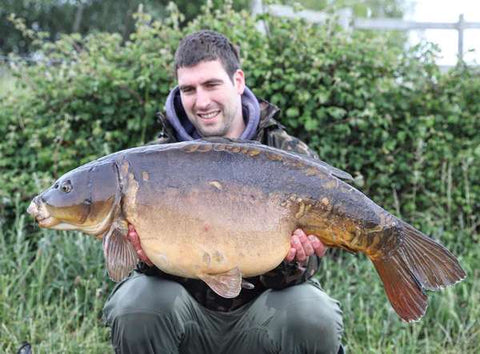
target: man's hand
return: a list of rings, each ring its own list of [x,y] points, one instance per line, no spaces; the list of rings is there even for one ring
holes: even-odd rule
[[[309,256],[315,254],[320,257],[324,255],[327,249],[327,247],[315,236],[311,235],[307,236],[304,231],[300,229],[296,229],[293,233],[290,240],[291,247],[284,261],[291,262],[294,260],[300,262],[305,262]]]
[[[133,225],[129,224],[128,227],[128,231],[127,238],[133,246],[134,247],[137,254],[138,258],[149,266],[152,266],[153,264],[145,253],[141,246],[139,237]]]

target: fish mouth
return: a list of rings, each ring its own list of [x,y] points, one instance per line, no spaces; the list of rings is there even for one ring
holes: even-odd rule
[[[33,201],[32,201],[27,210],[28,213],[34,217],[40,227],[45,228],[49,228],[58,224],[59,224],[60,221],[54,217],[49,214],[48,211],[43,204],[38,205],[35,200]]]
[[[39,213],[39,209],[36,203],[35,202],[35,198],[30,204],[28,208],[27,209],[27,213],[31,215],[36,218]]]
[[[60,221],[54,217],[52,216],[46,216],[48,217],[39,218],[41,217],[36,217],[36,220],[39,226],[43,228],[50,228],[60,223]]]

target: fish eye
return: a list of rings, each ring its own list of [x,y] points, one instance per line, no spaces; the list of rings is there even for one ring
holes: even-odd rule
[[[69,193],[72,189],[72,185],[71,185],[70,181],[66,181],[62,184],[61,189],[61,191],[65,193]]]
[[[55,183],[53,187],[54,189],[58,189],[59,185],[58,181],[57,183]]]

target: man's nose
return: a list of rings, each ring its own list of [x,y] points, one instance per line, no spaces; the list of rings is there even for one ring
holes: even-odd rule
[[[208,91],[202,90],[201,89],[197,91],[196,100],[195,104],[197,109],[204,109],[208,107],[211,101]]]

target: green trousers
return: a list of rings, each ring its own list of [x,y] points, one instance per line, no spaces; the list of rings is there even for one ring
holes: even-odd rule
[[[112,344],[117,353],[226,353],[230,354],[239,353],[255,354],[262,353],[335,353],[339,352],[341,335],[343,330],[342,315],[338,302],[331,298],[313,281],[280,290],[267,290],[254,300],[231,312],[212,311],[198,304],[179,283],[157,277],[136,273],[116,287],[108,299],[104,309],[104,318],[111,331]]]

